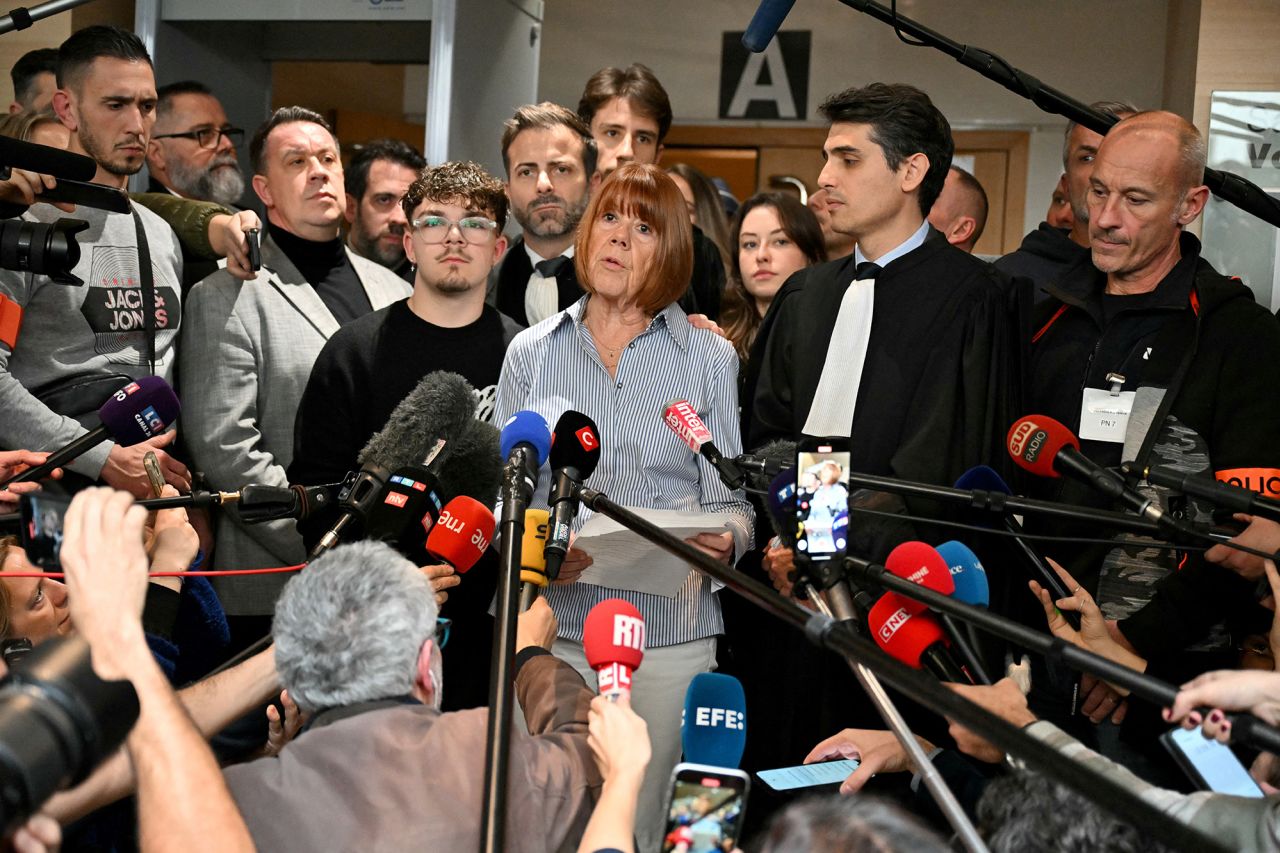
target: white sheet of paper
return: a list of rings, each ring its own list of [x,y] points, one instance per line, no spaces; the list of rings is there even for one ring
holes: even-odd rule
[[[634,591],[672,598],[678,593],[692,570],[688,564],[602,515],[595,515],[580,529],[574,545],[592,556],[594,562],[579,578],[578,583],[588,583],[615,589]],[[628,509],[680,539],[690,538],[702,532],[723,533],[730,529],[723,514],[632,508]]]

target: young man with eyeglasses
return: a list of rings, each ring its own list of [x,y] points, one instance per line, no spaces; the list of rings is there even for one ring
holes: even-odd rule
[[[319,354],[298,408],[292,462],[288,471],[290,483],[315,484],[339,481],[350,470],[358,469],[357,455],[372,435],[385,426],[393,410],[428,373],[443,370],[460,374],[477,389],[477,417],[489,420],[506,347],[522,327],[485,302],[486,280],[507,247],[502,233],[509,207],[503,184],[474,163],[452,162],[424,169],[406,192],[401,205],[409,225],[404,237],[404,251],[417,270],[411,296],[338,329]],[[451,590],[444,614],[453,618],[456,652],[446,664],[449,708],[475,707],[486,703],[492,622],[487,613],[496,577],[496,562],[487,556],[467,574],[467,583]],[[304,536],[321,535],[333,520],[322,515],[302,525]]]
[[[261,247],[262,269],[253,285],[244,286],[225,271],[214,273],[191,290],[183,325],[183,355],[179,368],[183,386],[184,422],[197,425],[188,441],[196,466],[216,489],[235,490],[248,483],[287,486],[286,469],[292,460],[295,414],[317,354],[342,325],[405,298],[410,287],[390,271],[347,250],[339,231],[345,207],[344,179],[338,143],[323,116],[302,107],[283,107],[256,131],[250,144],[254,189],[267,211],[268,230]],[[245,525],[229,511],[218,520],[215,568],[237,569],[285,566],[301,562],[305,555],[303,542],[291,520]],[[285,579],[283,575],[221,576],[214,583],[231,622],[233,647],[267,633],[274,604]]]

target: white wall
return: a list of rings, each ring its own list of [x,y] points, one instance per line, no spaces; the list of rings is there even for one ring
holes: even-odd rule
[[[1147,107],[1161,105],[1166,43],[1166,0],[909,0],[898,0],[898,11],[958,42],[980,46],[1000,54],[1013,65],[1081,101],[1119,97]],[[546,4],[539,84],[539,96],[575,107],[586,79],[599,67],[641,61],[651,66],[669,91],[678,123],[715,123],[718,107],[721,33],[744,29],[756,6],[755,0],[553,0]],[[1039,223],[1060,170],[1060,132],[1065,123],[936,51],[901,44],[890,27],[830,0],[799,0],[783,28],[813,31],[808,124],[817,123],[814,108],[827,93],[877,80],[911,83],[927,90],[957,129],[1017,128],[1033,130],[1028,181],[1027,231]]]

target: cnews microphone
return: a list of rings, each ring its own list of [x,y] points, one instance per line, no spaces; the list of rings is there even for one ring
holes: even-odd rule
[[[464,431],[468,423],[474,420],[475,394],[469,383],[457,374],[439,371],[429,374],[396,406],[382,430],[372,436],[357,458],[363,467],[345,484],[338,498],[342,514],[311,551],[311,560],[335,546],[353,521],[364,522],[385,491],[391,474],[406,466],[421,466],[435,461],[442,448]]]
[[[941,626],[925,613],[910,613],[905,598],[887,591],[871,609],[868,621],[875,642],[886,652],[899,661],[917,669],[927,668],[942,681],[967,684],[972,682],[950,655]]]
[[[557,578],[569,545],[572,524],[578,508],[578,501],[574,494],[574,485],[579,485],[593,473],[600,459],[601,451],[598,427],[589,416],[569,409],[563,413],[557,422],[552,438],[550,453],[550,466],[552,470],[552,481],[549,492],[550,520],[545,549],[545,565],[547,577],[553,580]]]
[[[785,18],[794,5],[795,0],[762,0],[743,35],[742,44],[749,52],[762,53],[777,33]]]
[[[495,529],[495,520],[491,511],[475,499],[465,496],[458,496],[445,505],[426,540],[426,550],[429,555],[453,567],[458,574],[463,574],[470,570],[489,548]]]
[[[1196,532],[1186,523],[1165,513],[1156,502],[1132,490],[1121,476],[1095,463],[1080,452],[1078,439],[1060,422],[1043,415],[1032,415],[1023,418],[1013,424],[1007,436],[1008,451],[1016,464],[1028,471],[1042,477],[1056,478],[1065,473],[1113,499],[1126,503],[1138,514],[1178,534],[1197,536]]]
[[[547,540],[550,514],[546,510],[526,508],[521,547],[521,564],[520,579],[522,584],[519,605],[519,612],[526,612],[549,582],[546,569],[545,544]]]
[[[741,488],[746,483],[746,472],[733,461],[724,457],[711,440],[711,434],[693,407],[686,400],[676,400],[668,404],[664,411],[664,421],[670,429],[688,445],[690,449],[706,458],[716,469],[723,483],[731,489]]]
[[[1264,517],[1274,521],[1280,521],[1280,502],[1249,489],[1216,480],[1210,477],[1196,474],[1190,474],[1159,466],[1140,469],[1134,462],[1126,462],[1122,467],[1128,471],[1139,473],[1150,483],[1179,491],[1183,493],[1203,498],[1218,506],[1236,511]]]
[[[954,597],[955,585],[947,561],[936,549],[924,543],[908,541],[896,546],[885,560],[885,568],[892,574],[943,595]],[[991,684],[979,659],[962,632],[961,627],[947,614],[939,612],[934,614],[949,639],[971,671],[984,683]],[[913,616],[927,609],[926,605],[910,601],[906,596],[900,596],[903,605]]]
[[[633,604],[622,599],[615,598],[604,600],[593,607],[584,621],[583,640],[584,653],[589,664],[597,673],[599,692],[614,701],[622,694],[630,695],[633,672],[639,668],[643,658],[645,638],[645,621]]]
[[[161,377],[145,376],[129,383],[114,393],[97,411],[102,424],[50,454],[46,461],[11,478],[0,486],[6,486],[12,483],[37,481],[109,438],[121,446],[131,446],[161,434],[176,420],[180,411],[180,404],[170,385]]]
[[[721,768],[739,768],[746,741],[746,703],[743,687],[737,679],[720,673],[703,672],[695,676],[687,688],[682,718],[681,738],[685,762]]]

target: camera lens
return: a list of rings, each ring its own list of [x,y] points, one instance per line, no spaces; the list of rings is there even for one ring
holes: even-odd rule
[[[70,272],[80,260],[80,249],[74,235],[88,228],[88,223],[79,219],[61,218],[52,223],[44,223],[15,220],[0,221],[0,268],[47,275],[56,282],[71,285],[82,285],[82,281]]]

